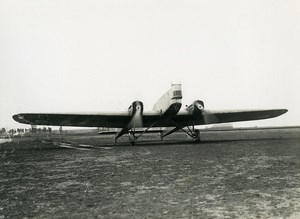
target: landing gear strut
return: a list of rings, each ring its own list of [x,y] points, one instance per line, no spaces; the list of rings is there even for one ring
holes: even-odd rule
[[[195,128],[193,124],[190,128],[190,126],[186,126],[188,130],[182,129],[185,127],[181,126],[180,126],[173,121],[172,121],[174,125],[175,124],[177,128],[178,126],[178,131],[179,129],[181,130],[194,139],[195,142],[199,142],[201,141],[200,136],[200,131],[196,129]]]
[[[130,132],[128,133],[129,141],[130,145],[134,145],[137,138],[136,137],[134,133],[135,132]]]
[[[181,130],[183,131],[188,135],[193,138],[195,142],[199,142],[201,141],[200,136],[200,131],[196,129],[195,130],[193,125],[192,129],[188,126],[187,125],[188,130],[189,131],[187,131],[182,128]]]
[[[145,133],[159,121],[157,121],[153,123],[142,132],[142,133],[137,136],[135,134],[136,131],[135,127],[128,131],[129,141],[130,145],[134,145],[137,139],[139,138]]]

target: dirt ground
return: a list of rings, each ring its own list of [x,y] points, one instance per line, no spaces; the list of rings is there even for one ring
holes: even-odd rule
[[[300,218],[300,129],[277,129],[275,130],[261,130],[202,133],[203,143],[194,143],[181,133],[172,136],[160,143],[159,137],[154,135],[143,139],[135,146],[128,146],[127,139],[123,138],[115,147],[112,143],[112,136],[69,136],[18,140],[0,145],[0,219],[9,218]],[[59,148],[72,145],[81,150]]]

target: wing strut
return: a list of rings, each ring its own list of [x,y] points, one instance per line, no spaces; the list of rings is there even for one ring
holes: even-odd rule
[[[200,141],[200,131],[195,129],[193,124],[191,128],[190,127],[186,125],[187,126],[183,126],[178,124],[172,120],[171,121],[175,126],[175,128],[165,133],[161,136],[162,138],[175,132],[181,130],[187,134],[187,135],[191,137],[196,141]],[[188,128],[188,131],[183,128],[186,127]]]
[[[156,121],[153,123],[148,127],[139,135],[136,137],[135,136],[135,140],[137,140],[139,138],[145,133],[159,121]]]
[[[135,126],[130,129],[122,129],[121,132],[120,132],[116,135],[114,141],[115,139],[115,144],[117,143],[117,139],[121,136],[127,132],[129,136],[129,141],[131,145],[134,145],[135,141],[139,138],[144,134],[157,123],[159,122],[159,120],[152,123],[152,124],[143,131],[142,132],[142,133],[139,132],[141,131],[136,131],[136,130]],[[138,136],[135,135],[136,133],[141,133]]]

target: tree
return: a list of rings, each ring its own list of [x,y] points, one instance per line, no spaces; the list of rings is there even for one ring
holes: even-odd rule
[[[6,132],[5,128],[1,128],[0,130],[0,134],[4,134]]]
[[[16,132],[16,130],[15,129],[11,129],[7,132],[10,134],[14,135]]]

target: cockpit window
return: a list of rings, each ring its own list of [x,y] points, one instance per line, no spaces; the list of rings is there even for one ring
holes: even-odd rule
[[[182,94],[181,90],[176,90],[172,92],[174,93],[173,94],[174,98],[182,98]]]

